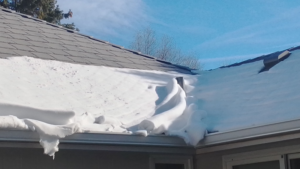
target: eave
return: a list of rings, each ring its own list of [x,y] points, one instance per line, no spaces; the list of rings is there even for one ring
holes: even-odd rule
[[[197,145],[197,154],[200,154],[210,152],[230,149],[248,146],[263,144],[288,140],[300,138],[300,119],[291,120],[263,125],[247,128],[240,129],[217,133],[209,134]]]
[[[171,153],[194,154],[195,150],[193,146],[189,146],[180,138],[171,136],[159,135],[152,136],[152,135],[146,137],[138,135],[133,135],[121,133],[77,133],[72,135],[65,138],[60,139],[59,149],[69,149],[92,150],[117,151],[143,152],[160,153]],[[42,148],[39,144],[39,135],[35,132],[23,130],[6,130],[2,129],[0,132],[0,147],[7,147],[30,148]]]

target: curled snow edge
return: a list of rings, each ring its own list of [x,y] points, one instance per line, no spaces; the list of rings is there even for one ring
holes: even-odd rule
[[[44,153],[54,157],[56,151],[58,151],[59,139],[77,133],[83,132],[85,127],[94,123],[120,126],[123,124],[116,120],[103,116],[95,117],[89,113],[85,113],[80,116],[75,116],[75,113],[71,111],[64,111],[42,110],[23,106],[4,104],[0,104],[0,128],[8,128],[34,131],[38,133],[40,138],[40,144],[44,149]],[[161,104],[157,106],[155,115],[140,122],[137,131],[128,131],[124,129],[125,132],[136,134],[144,136],[155,134],[161,134],[163,133],[167,135],[178,136],[184,139],[186,143],[195,146],[204,136],[207,129],[201,120],[203,115],[194,102],[194,98],[191,96],[187,96],[184,90],[178,85],[176,80],[174,78],[167,86],[168,95],[164,99]]]
[[[191,95],[187,97],[185,91],[178,85],[176,80],[174,78],[173,81],[169,84],[168,88],[169,94],[158,108],[159,109],[162,107],[169,107],[171,108],[163,112],[160,112],[152,117],[144,120],[138,126],[140,130],[146,130],[150,134],[160,134],[164,133],[167,135],[177,136],[183,138],[187,144],[191,145],[196,146],[199,141],[204,138],[206,131],[206,127],[201,120],[204,114],[203,111],[199,110],[196,104],[193,103],[194,99]]]
[[[58,150],[59,139],[78,132],[82,132],[81,129],[82,122],[78,120],[74,122],[73,120],[75,113],[71,111],[53,111],[30,108],[24,106],[20,106],[5,104],[0,104],[0,128],[16,129],[25,130],[29,130],[36,131],[39,135],[40,139],[40,143],[44,149],[44,153],[54,157],[54,155]]]

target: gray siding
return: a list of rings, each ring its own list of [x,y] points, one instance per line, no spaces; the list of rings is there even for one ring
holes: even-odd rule
[[[60,150],[56,155],[54,160],[50,157],[43,154],[43,149],[36,149],[4,148],[0,148],[0,169],[121,169],[149,169],[149,155],[146,153],[136,153],[132,152],[128,153],[122,152],[90,151],[80,150]]]
[[[227,155],[239,153],[241,153],[253,151],[268,149],[296,145],[300,145],[300,139],[294,139],[296,140],[284,141],[275,143],[263,144],[255,146],[250,146],[242,148],[238,148],[229,150],[214,152],[196,155],[194,159],[194,163],[195,169],[223,169],[222,162],[222,156]]]

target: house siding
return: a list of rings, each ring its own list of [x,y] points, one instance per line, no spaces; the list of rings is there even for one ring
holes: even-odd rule
[[[131,153],[121,152],[92,151],[78,150],[60,150],[55,156],[54,161],[53,158],[43,154],[43,149],[19,148],[0,148],[0,168],[7,169],[47,169],[121,169],[149,169],[149,153],[137,153],[129,152]]]
[[[281,148],[289,146],[298,145],[300,145],[300,139],[293,139],[295,140],[284,141],[273,143],[263,144],[254,146],[250,146],[246,147],[233,149],[221,151],[199,154],[194,157],[194,168],[197,169],[223,169],[223,164],[222,157],[226,155],[228,155],[240,153],[244,153],[254,151],[270,149],[277,148]]]

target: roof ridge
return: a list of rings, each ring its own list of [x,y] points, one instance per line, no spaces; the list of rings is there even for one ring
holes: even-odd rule
[[[252,58],[248,59],[238,62],[230,64],[225,66],[220,66],[222,67],[216,68],[217,69],[228,68],[238,66],[245,64],[246,64],[258,61],[263,60],[268,57],[272,55],[277,53],[281,53],[285,51],[293,51],[299,49],[300,49],[300,46],[294,46],[283,50],[279,50],[275,52],[270,53],[262,55]],[[215,70],[216,69],[211,69],[211,70]]]
[[[10,9],[4,8],[0,6],[0,9],[5,12],[13,13],[14,14],[19,15],[28,19],[29,19],[43,23],[47,25],[62,29],[63,30],[65,30],[70,33],[75,33],[81,36],[83,36],[89,38],[89,39],[104,43],[105,43],[113,47],[128,51],[138,55],[144,57],[166,64],[172,65],[185,70],[191,71],[192,69],[188,67],[175,64],[172,63],[164,60],[158,59],[152,56],[145,54],[141,53],[141,52],[130,49],[128,49],[122,46],[111,43],[110,42],[95,38],[91,36],[84,34],[78,32],[78,31],[62,27],[62,26],[48,22],[47,21],[32,17],[32,16],[26,14],[20,13]]]

